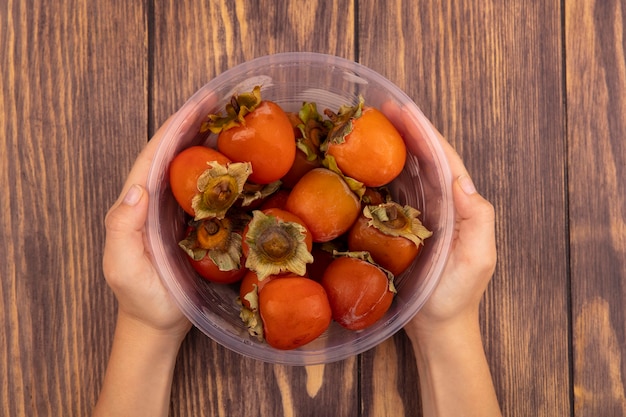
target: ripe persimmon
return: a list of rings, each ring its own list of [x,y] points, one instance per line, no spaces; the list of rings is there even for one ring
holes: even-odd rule
[[[196,260],[189,258],[191,265],[198,274],[207,280],[211,282],[222,284],[230,284],[238,282],[245,276],[246,269],[242,264],[239,268],[225,271],[221,270],[214,260],[207,254],[201,260]]]
[[[263,334],[266,342],[272,347],[285,350],[297,348],[310,342],[322,334],[329,327],[332,317],[332,313],[326,293],[323,287],[317,282],[305,277],[285,277],[272,280],[266,284],[259,293],[259,311],[263,325]]]
[[[211,163],[215,166],[227,167],[231,162],[229,158],[215,149],[199,145],[187,148],[174,157],[169,167],[169,181],[173,196],[178,203],[186,212],[192,216],[196,215],[193,205],[194,197],[200,193],[198,186],[198,180],[204,172],[212,168]],[[216,203],[227,201],[228,205],[232,204],[239,195],[240,190],[235,189],[230,177],[223,176],[213,188],[217,192],[207,198],[214,198]]]
[[[364,106],[361,101],[356,107],[343,107],[337,115],[328,113],[335,122],[335,126],[329,133],[325,149],[326,155],[334,158],[337,165],[343,174],[360,182],[369,187],[375,187],[387,184],[397,177],[404,168],[407,153],[406,146],[402,137],[396,128],[384,114],[375,108]]]
[[[254,303],[258,303],[258,294],[266,284],[275,278],[292,276],[297,276],[296,274],[290,273],[283,275],[270,275],[261,280],[259,278],[255,271],[247,270],[240,282],[239,294],[240,300],[243,306],[251,310],[255,310],[259,307]]]
[[[329,264],[324,273],[321,283],[326,291],[332,311],[333,319],[346,328],[352,330],[361,330],[370,326],[380,319],[388,310],[393,300],[395,290],[388,276],[377,266],[365,260],[348,256],[341,256]]]
[[[271,208],[262,211],[254,210],[252,219],[244,229],[243,234],[242,251],[246,259],[246,268],[255,271],[261,280],[269,275],[292,272],[298,275],[306,275],[306,265],[314,261],[311,254],[312,244],[312,235],[307,228],[303,220],[293,213],[277,208]]]
[[[302,219],[312,234],[314,242],[326,242],[336,238],[346,232],[351,226],[358,216],[360,211],[360,204],[359,199],[352,191],[340,175],[326,168],[315,168],[304,175],[292,189],[285,205],[285,209]]]
[[[393,202],[376,205],[366,206],[351,228],[347,237],[349,251],[368,251],[375,262],[395,275],[399,275],[407,269],[422,249],[424,240],[433,234],[424,227],[418,217],[419,211],[407,206],[403,207]]]
[[[286,174],[292,166],[296,155],[296,146],[293,129],[287,116],[280,106],[270,101],[261,101],[253,111],[244,117],[245,122],[240,125],[224,130],[219,134],[217,144],[218,150],[234,161],[245,162],[250,162],[252,166],[252,172],[249,177],[250,181],[260,184],[268,184],[278,180]]]
[[[236,221],[229,218],[220,219],[213,218],[190,222],[185,238],[179,242],[179,247],[186,251],[188,261],[200,276],[211,282],[225,284],[230,284],[241,280],[246,272],[244,265],[245,260],[242,255],[241,243],[242,237]]]

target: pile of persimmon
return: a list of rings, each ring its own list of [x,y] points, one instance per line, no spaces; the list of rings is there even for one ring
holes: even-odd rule
[[[304,103],[297,113],[286,112],[275,102],[262,100],[260,86],[234,97],[222,112],[208,115],[200,130],[217,136],[215,148],[200,145],[187,148],[175,157],[169,167],[169,180],[174,197],[189,218],[187,235],[179,244],[200,276],[213,283],[239,285],[240,318],[251,334],[279,349],[293,349],[310,342],[325,332],[332,320],[351,330],[363,330],[378,321],[391,306],[395,292],[394,279],[411,265],[431,232],[420,223],[418,209],[396,203],[386,188],[403,170],[407,152],[402,136],[384,114],[360,100],[355,106],[341,106],[336,112],[329,109],[320,114],[315,103]]]

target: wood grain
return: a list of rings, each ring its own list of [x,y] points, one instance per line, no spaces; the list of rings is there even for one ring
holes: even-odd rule
[[[626,73],[625,42],[626,2],[610,0],[583,2],[567,1],[565,5],[566,14],[567,86],[567,120],[569,144],[569,198],[572,294],[574,363],[574,403],[577,416],[622,416],[626,414],[626,397],[624,390],[626,339],[624,300],[626,293],[626,200],[624,193],[626,178]]]
[[[200,87],[221,72],[247,60],[271,53],[303,50],[327,53],[353,58],[354,12],[353,4],[340,1],[248,2],[240,1],[220,2],[214,1],[155,4],[154,17],[152,104],[150,118],[163,121]],[[203,416],[244,415],[251,410],[258,410],[259,416],[314,416],[318,415],[353,416],[358,412],[358,362],[354,359],[328,365],[317,369],[315,374],[305,368],[277,366],[254,362],[229,351],[197,332],[183,347],[174,388],[171,415],[186,416],[201,411]]]
[[[36,2],[7,0],[0,5],[0,48],[1,62],[0,128],[3,142],[0,153],[0,188],[2,193],[0,250],[3,255],[0,289],[1,310],[0,414],[6,416],[88,415],[98,390],[108,354],[115,309],[113,298],[102,277],[100,262],[102,248],[104,212],[114,200],[136,153],[146,140],[146,74],[145,11],[142,3],[135,2],[113,7],[92,2],[73,1],[59,2],[53,7],[43,7]]]
[[[360,1],[359,15],[361,32],[359,54],[360,61],[385,75],[407,92],[463,157],[478,188],[496,207],[499,263],[483,305],[482,322],[486,347],[504,415],[524,415],[543,416],[566,415],[570,412],[569,394],[566,388],[570,382],[568,370],[568,295],[565,181],[565,129],[564,125],[560,30],[560,2],[446,2],[421,0],[391,2],[383,14],[377,2]],[[387,348],[365,354],[364,375],[375,368],[380,355],[388,354]],[[400,401],[389,415],[418,415]],[[399,398],[411,398],[415,387],[398,387]],[[373,402],[366,405],[365,415],[380,415]],[[383,393],[364,382],[364,391],[372,390],[374,399]]]
[[[299,51],[309,51],[333,54],[350,59],[354,58],[354,4],[342,0],[282,1],[263,0],[255,2],[237,1],[220,1],[155,4],[153,37],[151,94],[154,94],[152,117],[162,120],[174,112],[198,89],[220,73],[245,61],[272,53]]]
[[[462,155],[479,189],[496,207],[499,264],[480,311],[487,353],[505,416],[621,416],[626,414],[625,374],[626,318],[624,307],[626,264],[626,203],[622,184],[626,182],[626,116],[625,0],[482,1],[444,2],[434,0],[346,1],[341,0],[133,2],[61,0],[44,5],[34,1],[0,1],[0,254],[0,416],[87,416],[98,394],[109,353],[116,311],[115,299],[102,278],[101,259],[104,237],[103,220],[139,150],[160,124],[209,79],[243,61],[273,52],[316,51],[354,59],[376,70],[405,90]],[[326,366],[306,367],[275,366],[246,359],[216,344],[194,329],[182,346],[176,370],[170,415],[223,416],[253,414],[263,416],[421,416],[416,370],[411,348],[403,332],[362,355]]]

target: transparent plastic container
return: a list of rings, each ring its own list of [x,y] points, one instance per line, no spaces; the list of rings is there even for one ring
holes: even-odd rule
[[[150,196],[149,214],[146,228],[148,243],[157,270],[176,303],[195,326],[218,343],[240,354],[266,362],[293,365],[309,365],[338,361],[363,352],[386,340],[403,327],[422,307],[439,281],[450,250],[454,221],[454,213],[451,192],[452,179],[448,163],[437,137],[429,122],[411,99],[395,85],[374,71],[354,62],[333,56],[314,53],[283,53],[254,59],[224,72],[209,82],[192,96],[173,117],[155,154],[147,185]],[[168,164],[183,149],[196,144],[216,145],[216,136],[198,134],[200,125],[209,113],[221,112],[233,94],[251,90],[256,85],[262,85],[262,98],[278,102],[286,111],[297,111],[304,101],[316,102],[320,111],[326,108],[334,110],[345,104],[356,104],[359,96],[363,96],[366,104],[380,109],[392,120],[405,139],[409,153],[404,170],[390,187],[397,201],[418,208],[422,213],[422,221],[434,234],[425,241],[424,248],[412,266],[394,281],[398,292],[391,307],[383,318],[371,327],[358,332],[347,330],[333,322],[327,331],[313,342],[294,350],[278,350],[250,336],[239,317],[238,290],[236,285],[211,284],[198,276],[177,244],[186,232],[185,216],[172,195],[168,180]]]

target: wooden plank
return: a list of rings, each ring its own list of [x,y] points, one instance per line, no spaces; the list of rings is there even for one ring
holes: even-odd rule
[[[626,16],[626,2],[617,0],[607,1],[565,2],[566,19],[565,23],[567,70],[567,115],[569,162],[569,194],[574,364],[574,406],[577,416],[622,416],[626,414],[626,397],[624,393],[626,338],[624,299],[626,295],[626,198],[624,194],[626,179],[626,70],[624,35]]]
[[[153,43],[152,104],[154,117],[161,121],[174,112],[198,89],[218,74],[245,61],[272,53],[299,51],[306,51],[333,54],[350,59],[354,58],[354,8],[352,4],[341,0],[289,1],[285,0],[275,1],[244,2],[230,0],[205,2],[195,1],[184,4],[155,4],[154,14]]]
[[[0,229],[0,251],[3,255],[0,270],[0,344],[2,351],[0,366],[0,416],[89,416],[101,382],[108,356],[115,311],[113,296],[104,282],[100,262],[104,240],[103,219],[106,210],[117,196],[121,183],[137,152],[146,140],[146,76],[145,11],[141,1],[113,6],[109,2],[59,1],[49,8],[36,3],[7,0],[0,4],[0,61],[0,128],[3,143],[0,147]],[[124,33],[124,46],[119,45],[120,33]]]
[[[303,50],[327,53],[353,58],[354,7],[351,2],[323,0],[310,2],[284,0],[252,2],[230,1],[194,1],[165,4],[155,3],[154,14],[152,79],[151,90],[151,118],[159,123],[178,108],[199,88],[219,73],[249,59],[272,53]],[[255,415],[268,416],[354,416],[358,411],[358,363],[355,358],[328,365],[310,368],[270,365],[247,359],[218,345],[195,329],[182,347],[174,383],[171,415],[176,416],[199,415],[246,415],[253,409]]]
[[[359,2],[358,56],[360,61],[388,77],[408,93],[461,154],[480,192],[495,205],[497,220],[498,266],[482,306],[481,319],[487,353],[504,415],[563,416],[570,413],[568,361],[568,282],[565,187],[565,143],[560,32],[561,26],[560,3],[556,0],[544,2],[476,2],[404,1],[388,1],[383,12],[376,1]],[[385,345],[364,355],[362,384],[363,416],[420,416],[416,398],[416,382],[414,377],[402,382],[398,375],[415,371],[415,364],[395,352],[399,349],[410,353],[407,338],[401,333]],[[375,379],[368,376],[381,369],[377,365],[383,355],[390,355],[396,363]],[[381,403],[380,397],[395,399]]]

